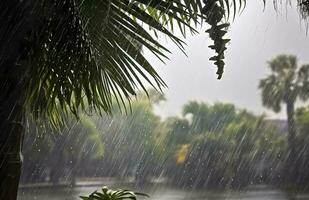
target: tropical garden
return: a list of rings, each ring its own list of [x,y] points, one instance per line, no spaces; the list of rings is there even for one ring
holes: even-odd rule
[[[171,116],[163,119],[154,112],[154,106],[161,101],[165,100],[164,96],[154,90],[148,90],[149,96],[138,94],[138,100],[132,102],[130,116],[115,109],[113,115],[85,117],[71,127],[60,132],[45,134],[49,137],[38,136],[33,130],[25,139],[24,154],[25,158],[24,165],[25,170],[21,178],[21,183],[32,183],[49,182],[53,184],[66,183],[75,185],[75,180],[87,177],[113,177],[119,180],[127,181],[133,178],[135,184],[140,185],[150,184],[154,179],[164,177],[170,185],[187,188],[221,188],[240,189],[255,184],[269,184],[281,187],[291,187],[290,182],[300,190],[305,190],[308,186],[307,181],[309,177],[306,168],[308,166],[306,126],[309,122],[308,115],[308,108],[301,107],[296,110],[293,119],[298,130],[295,138],[297,145],[294,150],[297,160],[290,164],[290,143],[289,128],[282,132],[274,121],[268,119],[262,115],[258,116],[244,109],[239,108],[232,104],[219,102],[211,104],[205,102],[191,101],[183,106],[182,116]],[[292,168],[298,169],[287,179],[286,170]],[[57,146],[60,140],[62,147]],[[266,79],[262,79],[261,86]]]
[[[1,25],[0,70],[1,106],[0,119],[0,199],[16,200],[22,165],[21,149],[24,153],[24,164],[31,172],[22,174],[21,181],[40,182],[49,181],[54,184],[64,180],[74,184],[78,176],[89,176],[104,175],[105,170],[94,170],[95,166],[100,165],[115,176],[124,177],[133,175],[138,182],[143,183],[159,175],[168,177],[169,181],[188,187],[217,186],[239,187],[258,181],[271,181],[280,177],[282,165],[289,181],[302,185],[307,179],[296,171],[296,162],[305,169],[306,165],[306,148],[298,149],[297,140],[305,135],[296,129],[298,125],[305,132],[307,109],[300,109],[294,114],[296,98],[306,100],[308,71],[306,66],[298,68],[294,57],[280,57],[271,64],[272,75],[261,82],[260,86],[263,96],[273,95],[271,103],[265,97],[262,102],[268,107],[278,111],[282,102],[287,105],[288,127],[287,139],[275,136],[275,128],[262,117],[237,108],[233,105],[220,103],[211,105],[203,102],[189,102],[183,108],[183,115],[163,120],[153,112],[152,105],[164,99],[162,95],[145,88],[151,87],[158,91],[167,85],[144,55],[142,50],[146,49],[161,60],[166,59],[170,51],[157,40],[159,35],[164,35],[185,53],[185,35],[198,33],[197,28],[206,22],[208,28],[204,29],[213,43],[209,47],[216,54],[209,58],[217,68],[218,79],[222,78],[224,67],[224,56],[229,40],[224,37],[230,24],[238,12],[245,8],[246,1],[211,0],[207,1],[193,0],[158,1],[146,0],[110,0],[104,1],[74,0],[49,0],[35,1],[3,0],[0,4],[1,11],[0,20]],[[302,18],[306,19],[309,5],[307,0],[297,0],[297,7]],[[178,174],[184,172],[183,177],[180,181]],[[134,102],[135,97],[142,102]],[[269,173],[277,177],[264,175]],[[275,9],[278,2],[274,0]],[[276,171],[270,173],[269,169]]]

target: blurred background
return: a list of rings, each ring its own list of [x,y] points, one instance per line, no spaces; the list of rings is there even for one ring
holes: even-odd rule
[[[73,116],[67,118],[67,123],[56,131],[46,128],[42,130],[34,124],[28,123],[23,146],[23,166],[18,200],[42,199],[46,200],[61,199],[78,199],[78,196],[88,194],[104,185],[128,188],[149,193],[152,199],[294,199],[309,199],[307,192],[309,184],[309,111],[306,100],[306,92],[300,91],[296,94],[288,93],[290,87],[298,83],[297,77],[307,84],[300,71],[307,68],[309,43],[306,26],[293,6],[282,4],[278,12],[274,11],[270,3],[264,8],[262,1],[250,1],[242,13],[234,21],[228,34],[232,40],[228,46],[225,71],[222,80],[216,80],[215,67],[207,60],[213,52],[206,47],[212,43],[206,34],[187,37],[186,56],[171,43],[166,44],[173,53],[164,65],[148,52],[144,52],[169,86],[163,90],[163,94],[153,90],[148,90],[149,96],[141,92],[131,103],[127,112],[115,108],[113,115],[82,115],[78,122]],[[284,95],[290,95],[293,100],[293,107],[285,100]],[[294,117],[293,122],[286,120],[291,112]],[[292,140],[289,133],[295,129]],[[167,38],[160,38],[163,44]]]

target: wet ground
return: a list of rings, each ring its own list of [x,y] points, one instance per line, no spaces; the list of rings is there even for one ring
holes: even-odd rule
[[[247,189],[243,191],[225,191],[203,190],[194,191],[171,187],[159,185],[153,187],[142,189],[142,192],[147,192],[150,196],[149,200],[188,200],[186,199],[195,200],[239,200],[237,199],[246,200],[297,200],[301,199],[305,200],[309,200],[309,194],[293,194],[277,189],[272,188],[267,186],[254,186]],[[96,186],[87,186],[80,186],[71,188],[69,187],[56,187],[52,188],[48,187],[34,188],[28,188],[20,189],[19,193],[18,200],[78,200],[80,195],[85,195],[89,194],[95,190],[100,188]]]

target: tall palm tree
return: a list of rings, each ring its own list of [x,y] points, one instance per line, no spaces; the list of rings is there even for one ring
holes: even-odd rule
[[[147,60],[140,49],[141,46],[148,49],[160,59],[165,58],[169,51],[156,40],[156,34],[163,34],[172,40],[182,51],[185,43],[172,32],[176,25],[185,37],[187,32],[196,33],[195,27],[203,20],[212,25],[208,31],[215,44],[210,47],[217,52],[217,56],[212,58],[217,66],[219,79],[223,71],[223,62],[225,46],[228,40],[223,39],[228,24],[223,22],[230,12],[231,3],[227,0],[220,0],[206,1],[205,6],[201,0],[133,0],[43,0],[39,1],[33,0],[22,1],[18,0],[1,0],[0,5],[1,12],[0,17],[0,137],[0,199],[15,200],[16,196],[21,164],[20,152],[23,135],[23,126],[26,116],[37,120],[48,121],[55,125],[61,122],[61,115],[72,112],[77,118],[80,111],[111,112],[112,101],[114,97],[119,105],[125,105],[125,99],[129,99],[131,95],[135,95],[136,90],[142,88],[146,92],[143,79],[158,90],[165,84],[153,67]],[[231,1],[235,10],[239,8],[235,1]],[[242,4],[246,0],[237,0]],[[149,33],[148,28],[153,34]]]
[[[289,182],[294,175],[295,175],[296,171],[293,167],[293,163],[296,157],[295,145],[296,130],[295,122],[294,109],[297,98],[304,101],[309,98],[309,64],[298,66],[296,57],[291,55],[280,55],[268,62],[268,65],[271,70],[271,74],[267,77],[261,80],[259,84],[259,89],[261,89],[262,94],[262,102],[264,106],[271,109],[276,112],[280,112],[282,104],[285,104],[286,108],[287,117],[288,123],[288,148],[289,152],[287,166]]]

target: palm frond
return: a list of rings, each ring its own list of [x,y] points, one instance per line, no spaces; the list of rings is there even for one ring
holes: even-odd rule
[[[296,83],[297,85],[300,99],[304,101],[308,99],[309,97],[309,64],[306,64],[301,66],[298,72],[297,83]]]
[[[109,187],[104,186],[101,191],[95,191],[88,196],[80,196],[81,199],[86,200],[137,200],[137,198],[138,196],[149,197],[148,195],[143,193],[135,192],[128,190],[120,189],[114,190],[107,188]]]
[[[211,61],[214,61],[214,63],[217,67],[217,71],[218,79],[221,79],[225,65],[224,60],[225,56],[224,55],[226,49],[226,46],[230,39],[223,39],[224,36],[227,32],[227,28],[231,25],[227,21],[231,14],[233,14],[233,19],[234,19],[238,9],[241,10],[242,6],[246,4],[246,0],[239,0],[239,7],[236,0],[231,1],[233,2],[231,4],[229,0],[207,0],[203,8],[203,12],[206,16],[206,22],[212,27],[206,31],[214,42],[214,44],[208,47],[216,51],[216,55],[210,58]],[[234,11],[232,13],[230,8]]]
[[[38,4],[38,15],[35,29],[29,38],[27,81],[27,103],[30,111],[35,117],[46,116],[56,122],[60,113],[73,112],[76,116],[79,110],[83,110],[111,112],[112,108],[112,99],[116,99],[119,105],[125,108],[126,102],[131,96],[136,94],[136,90],[141,89],[146,92],[146,83],[159,90],[166,85],[153,67],[144,56],[140,47],[146,48],[161,60],[166,59],[169,50],[159,43],[155,35],[161,33],[171,39],[180,49],[184,50],[185,43],[173,32],[175,27],[179,28],[184,37],[188,32],[196,33],[195,27],[205,20],[212,26],[208,32],[215,43],[212,47],[219,54],[214,59],[217,66],[219,78],[223,75],[224,55],[225,46],[228,40],[222,38],[228,24],[218,25],[225,15],[229,16],[231,12],[229,8],[233,8],[234,14],[237,9],[236,0],[213,0],[218,9],[204,10],[210,0],[204,6],[201,0],[106,0],[57,0],[49,1],[45,0]],[[246,0],[238,0],[240,8]],[[150,34],[146,28],[151,28],[155,34]],[[215,19],[215,15],[220,15],[219,19]]]
[[[298,0],[297,2],[299,10],[301,15],[304,19],[308,19],[309,15],[309,0]]]
[[[275,112],[280,112],[281,108],[281,103],[283,103],[284,99],[284,89],[281,84],[277,77],[275,75],[271,75],[266,78],[261,80],[259,84],[259,89],[261,89],[262,95],[261,93],[262,98],[262,102],[264,106],[271,109]]]

